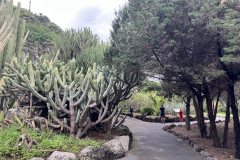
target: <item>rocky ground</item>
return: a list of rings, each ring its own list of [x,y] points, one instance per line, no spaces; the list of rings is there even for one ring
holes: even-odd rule
[[[217,148],[213,147],[211,139],[203,139],[199,137],[199,134],[197,124],[195,124],[191,126],[191,130],[187,130],[186,131],[185,126],[177,126],[171,129],[173,131],[177,133],[187,137],[194,142],[199,146],[204,149],[208,152],[213,156],[219,160],[235,160],[234,155],[235,148],[234,145],[234,137],[233,122],[230,122],[229,126],[228,141],[228,147],[226,148]],[[224,122],[219,122],[221,123],[217,123],[218,132],[221,139],[222,141],[224,126]],[[207,124],[207,128],[209,128],[209,124]],[[209,129],[208,132],[209,134]]]

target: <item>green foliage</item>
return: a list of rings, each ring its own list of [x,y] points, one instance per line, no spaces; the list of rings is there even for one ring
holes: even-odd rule
[[[39,23],[41,22],[36,22],[38,23],[27,23],[26,26],[26,31],[28,31],[29,29],[28,41],[30,41],[36,45],[42,44],[43,45],[45,43],[52,44],[53,46],[54,42],[55,41],[60,37],[55,33],[56,32],[50,30],[49,28],[44,26]]]
[[[8,126],[2,131],[0,131],[0,159],[4,159],[9,156],[20,159],[30,159],[35,156],[40,157],[45,157],[49,155],[54,150],[64,151],[68,152],[72,152],[76,154],[83,148],[87,146],[100,146],[105,141],[96,141],[88,138],[80,140],[72,137],[69,137],[69,135],[60,135],[54,134],[51,130],[47,131],[45,131],[42,133],[36,132],[31,129],[27,128],[21,129],[22,128],[16,125],[10,125],[12,126]],[[18,148],[17,139],[18,139],[20,135],[24,134],[26,133],[30,134],[33,138],[37,140],[39,144],[38,146],[33,146],[33,148],[29,151],[28,152],[25,146]]]
[[[103,43],[96,46],[89,47],[85,49],[82,50],[81,54],[77,55],[76,56],[76,62],[78,67],[83,67],[85,71],[83,72],[86,73],[87,69],[87,68],[91,67],[95,63],[100,66],[103,66],[104,60],[104,53],[108,47],[106,44]]]
[[[177,101],[173,102],[175,101],[169,102],[171,101],[167,102],[164,104],[165,109],[165,113],[167,114],[171,114],[174,115],[179,113],[175,113],[174,110],[175,109],[181,109],[185,115],[185,113],[186,107],[184,103],[182,102],[175,102]],[[191,108],[191,111],[193,111],[193,108]]]
[[[141,107],[140,113],[143,115],[153,115],[155,111],[156,110],[152,107],[143,107],[142,109]]]
[[[160,89],[161,91],[162,86],[160,82],[157,82],[147,81],[143,83],[140,88],[141,90],[141,91],[145,92],[158,91],[158,93]]]
[[[142,92],[135,92],[137,93],[133,93],[133,95],[127,100],[120,103],[119,106],[123,108],[127,109],[130,107],[128,106],[133,106],[135,112],[139,112],[141,108],[148,106],[154,106],[154,104],[151,99],[150,99],[146,93]]]
[[[154,111],[155,115],[158,115],[160,106],[166,102],[167,100],[167,99],[163,97],[165,96],[158,96],[156,90],[155,92],[153,91],[149,93],[148,94],[149,98],[151,99],[154,104]]]

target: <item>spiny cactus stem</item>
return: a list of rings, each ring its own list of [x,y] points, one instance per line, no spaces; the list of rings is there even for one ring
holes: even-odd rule
[[[76,106],[80,104],[81,102],[82,104],[82,102],[86,96],[88,92],[89,88],[89,83],[88,81],[86,88],[85,86],[85,90],[81,96],[78,100],[78,101],[73,104],[73,106]]]
[[[110,81],[106,90],[103,95],[103,99],[104,98],[107,96],[111,89],[113,84],[113,77],[111,77]]]
[[[27,76],[25,74],[24,79],[24,80],[30,90],[34,95],[35,96],[42,100],[43,101],[47,102],[46,101],[48,100],[46,99],[48,98],[44,97],[37,92],[31,85],[29,81]]]

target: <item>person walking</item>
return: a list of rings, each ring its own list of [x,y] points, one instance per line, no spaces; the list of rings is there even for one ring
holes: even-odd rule
[[[179,122],[183,122],[183,112],[180,108],[179,114],[180,118],[179,116]]]
[[[133,117],[133,110],[132,106],[131,105],[129,109],[130,115],[130,117]]]
[[[162,106],[158,109],[161,111],[161,116],[160,116],[162,124],[165,124],[165,109],[163,105],[160,105]]]

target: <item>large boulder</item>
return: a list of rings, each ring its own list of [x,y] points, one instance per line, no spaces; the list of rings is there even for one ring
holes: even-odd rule
[[[46,159],[49,160],[77,160],[77,158],[75,154],[73,153],[67,152],[63,152],[55,151]]]
[[[89,146],[87,147],[86,147],[81,151],[79,155],[81,158],[81,160],[107,160],[105,154],[106,151],[105,151],[103,147]]]
[[[112,140],[103,144],[101,147],[97,147],[89,146],[85,148],[81,151],[79,155],[81,158],[81,160],[110,160],[117,159],[123,157],[124,157],[125,153],[129,150],[130,140],[129,136],[119,136]]]
[[[101,147],[103,147],[106,152],[106,156],[111,159],[115,159],[120,158],[125,156],[125,149],[123,148],[122,141],[121,143],[118,139],[114,139],[110,141],[103,144]]]

